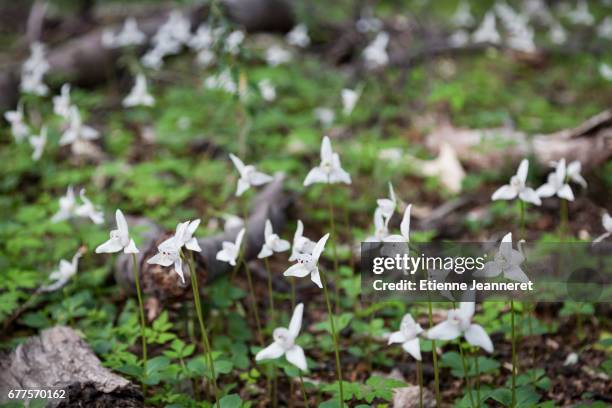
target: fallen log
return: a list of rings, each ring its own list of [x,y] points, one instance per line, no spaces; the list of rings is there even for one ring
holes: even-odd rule
[[[113,373],[103,366],[86,342],[71,328],[62,325],[43,330],[39,336],[30,338],[10,353],[0,354],[0,403],[9,402],[8,395],[11,390],[60,390],[64,398],[48,400],[47,407],[87,407],[110,408],[123,407],[127,408],[144,406],[141,391],[128,380]]]

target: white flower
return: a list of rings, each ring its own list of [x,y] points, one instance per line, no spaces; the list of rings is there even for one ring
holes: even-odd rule
[[[520,200],[537,205],[541,205],[541,200],[537,193],[531,188],[526,186],[527,175],[529,163],[527,159],[523,159],[519,166],[516,174],[510,179],[510,183],[501,187],[493,193],[491,198],[493,201],[500,200],[514,200],[517,196]]]
[[[67,83],[62,85],[61,90],[61,94],[53,97],[53,109],[55,114],[67,119],[69,117],[70,113],[71,100],[70,95],[70,84]]]
[[[240,46],[243,42],[245,38],[244,32],[240,30],[237,30],[230,33],[225,40],[225,48],[227,52],[233,55],[237,54],[240,48]]]
[[[246,165],[236,156],[230,153],[229,156],[240,175],[237,186],[236,196],[241,196],[250,187],[259,186],[268,183],[273,180],[273,177],[256,170],[255,166],[251,165]]]
[[[245,228],[242,228],[239,232],[236,237],[235,242],[231,242],[225,241],[222,244],[222,248],[216,255],[216,259],[220,261],[229,263],[230,265],[235,266],[240,250],[243,238],[245,234]]]
[[[260,91],[262,97],[265,101],[270,102],[274,101],[276,98],[276,90],[274,86],[269,79],[264,79],[258,82],[258,87]]]
[[[215,36],[212,29],[206,24],[201,24],[197,29],[194,35],[190,38],[188,42],[188,46],[193,49],[199,51],[210,48],[213,44],[215,40]]]
[[[588,3],[584,0],[578,0],[575,9],[568,12],[566,16],[572,23],[576,24],[587,25],[589,26],[593,24],[594,20],[593,16],[589,10]]]
[[[557,45],[561,45],[565,43],[567,39],[567,34],[565,30],[559,22],[555,21],[551,25],[551,27],[548,34],[549,38],[552,43]]]
[[[536,190],[536,194],[541,198],[551,197],[555,195],[569,201],[574,201],[574,196],[570,186],[566,181],[566,163],[563,157],[556,165],[555,172],[549,174],[548,177],[547,182]]]
[[[72,217],[76,208],[76,198],[73,187],[70,185],[68,188],[65,196],[60,197],[59,202],[59,209],[57,213],[52,217],[51,222],[58,222],[66,220]]]
[[[157,264],[166,267],[173,265],[174,271],[178,274],[181,279],[182,283],[185,283],[182,259],[181,258],[181,247],[178,243],[175,235],[162,242],[158,247],[158,253],[146,261],[149,264]]]
[[[310,44],[310,38],[308,34],[308,27],[304,24],[298,24],[286,35],[286,39],[289,44],[295,46],[304,48]]]
[[[298,254],[297,257],[297,263],[288,268],[283,274],[284,276],[305,277],[310,275],[311,279],[319,288],[323,288],[318,267],[318,262],[329,236],[329,232],[319,240],[315,245],[311,254],[306,253]]]
[[[44,45],[38,42],[35,42],[30,45],[31,52],[30,56],[24,63],[22,67],[20,88],[22,92],[43,96],[48,93],[48,87],[43,82],[43,78],[50,66],[45,56],[45,50]]]
[[[472,38],[475,43],[484,43],[499,44],[501,39],[496,27],[496,22],[494,13],[490,11],[486,13],[486,14],[481,24],[475,32],[473,33]]]
[[[289,324],[288,328],[281,327],[274,329],[273,334],[274,342],[270,345],[257,353],[255,359],[258,361],[279,358],[284,355],[287,361],[303,371],[307,371],[307,363],[303,349],[295,343],[295,341],[301,329],[303,313],[303,304],[301,303],[296,306]]]
[[[452,46],[457,47],[461,47],[466,45],[469,41],[469,34],[466,30],[462,29],[460,29],[456,31],[449,37],[449,42]]]
[[[495,256],[493,261],[485,263],[482,269],[472,273],[476,277],[495,277],[501,275],[505,278],[514,281],[528,283],[529,279],[519,265],[525,260],[521,246],[522,241],[518,244],[519,251],[512,248],[512,234],[508,233],[503,237],[498,251]]]
[[[602,77],[603,78],[608,81],[612,81],[612,66],[602,62],[599,67],[599,72]]]
[[[346,88],[341,91],[341,96],[343,108],[343,113],[346,117],[351,114],[354,108],[360,97],[361,92]]]
[[[303,236],[304,225],[301,220],[298,220],[296,230],[294,234],[292,246],[292,252],[289,258],[289,261],[292,262],[296,261],[300,255],[307,254],[312,254],[316,243],[308,238]]]
[[[459,309],[453,309],[448,312],[447,319],[428,330],[427,337],[431,339],[447,341],[455,339],[462,335],[469,344],[480,347],[490,353],[493,352],[493,345],[489,337],[482,326],[471,323],[475,310],[475,302],[461,302]]]
[[[83,203],[74,210],[75,215],[84,218],[88,218],[96,224],[100,224],[104,222],[103,212],[97,210],[93,204],[85,195],[85,189],[81,189],[79,193],[81,200]]]
[[[155,101],[151,94],[147,90],[147,85],[145,76],[142,74],[138,74],[136,78],[135,83],[132,89],[128,95],[124,99],[122,103],[123,107],[146,106],[153,106]]]
[[[567,177],[574,182],[580,185],[584,188],[587,188],[587,183],[581,174],[581,162],[576,160],[568,164],[566,170]]]
[[[58,269],[54,271],[50,274],[49,279],[54,282],[50,285],[41,287],[41,289],[46,292],[49,292],[57,290],[65,286],[68,281],[76,274],[78,267],[78,261],[81,256],[81,251],[77,251],[70,262],[64,259],[60,260]]]
[[[45,57],[45,45],[39,42],[35,42],[30,45],[30,54],[29,58],[25,61],[22,67],[22,70],[31,72],[34,71],[38,71],[44,74],[49,70],[50,66],[48,62]]]
[[[473,25],[475,21],[471,13],[470,6],[469,2],[465,1],[461,1],[458,6],[452,18],[453,24],[458,27],[467,27]]]
[[[99,138],[99,132],[95,129],[89,126],[83,124],[80,113],[77,107],[73,105],[70,107],[69,118],[69,123],[68,127],[61,136],[59,143],[60,146],[71,144],[79,140],[91,140]]]
[[[146,40],[146,36],[138,27],[137,22],[133,17],[129,17],[124,22],[122,29],[115,35],[109,30],[105,30],[102,35],[102,44],[110,48],[117,48],[143,44]]]
[[[386,66],[389,61],[389,57],[386,49],[388,45],[389,41],[389,37],[388,33],[384,32],[380,32],[372,42],[364,49],[363,53],[363,57],[365,61],[366,68],[370,69],[374,69]]]
[[[409,242],[410,225],[411,209],[411,204],[406,206],[400,226],[400,235],[395,234],[389,236],[384,239],[385,242],[398,242],[405,243]]]
[[[226,232],[230,231],[234,229],[242,228],[244,225],[244,220],[241,218],[237,216],[229,214],[225,214],[227,215],[223,215],[224,221],[224,231]]]
[[[517,28],[513,30],[509,30],[509,35],[507,40],[509,47],[515,50],[524,52],[528,53],[532,53],[537,50],[536,46],[534,42],[534,32],[532,28],[525,25],[525,26]]]
[[[308,186],[314,183],[326,183],[330,184],[339,183],[351,184],[351,177],[341,166],[340,158],[337,153],[333,152],[330,140],[328,136],[325,136],[322,141],[320,154],[321,158],[321,162],[319,166],[312,168],[304,180],[304,186]]]
[[[402,319],[400,326],[400,330],[392,333],[389,338],[388,344],[401,343],[404,350],[413,356],[416,360],[421,361],[420,342],[418,336],[424,331],[419,324],[415,322],[410,314],[406,314]]]
[[[366,238],[364,242],[382,242],[389,236],[388,225],[390,217],[385,217],[380,207],[375,210],[374,217],[374,221],[375,231],[373,235]]]
[[[268,48],[265,53],[265,58],[268,65],[273,67],[284,64],[290,61],[292,57],[291,52],[277,45],[273,45]]]
[[[207,49],[203,49],[199,51],[198,52],[196,56],[196,61],[198,65],[205,68],[211,65],[215,62],[216,58],[216,57],[213,51]]]
[[[314,113],[315,117],[320,124],[325,127],[329,127],[334,121],[335,117],[334,111],[331,109],[323,107],[319,107],[314,110]]]
[[[230,71],[227,69],[218,74],[210,76],[205,80],[204,84],[207,89],[219,89],[232,94],[236,93],[238,88],[237,85],[233,79]]]
[[[608,16],[602,22],[597,28],[597,32],[600,37],[605,39],[612,40],[612,17]]]
[[[612,235],[612,218],[608,213],[604,213],[602,217],[602,224],[606,232],[601,235],[592,242],[596,243],[601,241]]]
[[[37,162],[41,157],[45,147],[47,140],[47,130],[46,126],[43,126],[40,131],[39,135],[30,135],[28,139],[30,144],[33,148],[32,159]]]
[[[389,198],[377,199],[377,207],[380,209],[381,213],[385,218],[390,219],[394,213],[397,207],[397,201],[393,187],[390,181],[389,184]]]
[[[169,15],[168,19],[159,29],[154,38],[154,42],[159,45],[161,43],[166,43],[171,46],[168,48],[174,48],[174,46],[169,43],[174,42],[180,44],[185,44],[191,39],[191,24],[189,19],[184,16],[179,10],[173,10]]]
[[[274,252],[278,252],[277,253],[286,251],[290,249],[290,244],[288,241],[281,239],[278,235],[274,233],[273,228],[271,221],[267,218],[265,225],[264,235],[265,237],[264,243],[258,255],[258,258],[261,259],[271,256]]]
[[[19,103],[15,111],[8,111],[4,113],[5,119],[10,123],[11,127],[11,131],[16,142],[20,142],[27,138],[30,133],[30,130],[27,124],[25,123],[24,118],[23,104]]]
[[[110,231],[110,239],[98,246],[95,250],[96,253],[114,253],[122,250],[127,254],[134,254],[139,252],[135,244],[134,240],[130,238],[127,221],[120,209],[117,209],[115,216],[117,229]]]
[[[192,251],[201,252],[201,249],[196,238],[192,236],[202,220],[197,219],[193,221],[188,221],[178,224],[176,228],[175,237],[174,235],[175,241],[179,248],[184,246],[188,249]]]

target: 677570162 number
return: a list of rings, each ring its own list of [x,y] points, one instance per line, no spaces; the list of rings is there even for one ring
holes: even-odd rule
[[[34,399],[38,398],[45,399],[62,399],[66,398],[66,390],[60,389],[13,389],[8,392],[7,398],[12,399]]]

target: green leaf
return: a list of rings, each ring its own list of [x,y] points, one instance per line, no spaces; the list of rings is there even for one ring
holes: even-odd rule
[[[220,399],[220,406],[223,408],[238,408],[242,407],[243,403],[243,402],[239,395],[237,394],[229,394]]]

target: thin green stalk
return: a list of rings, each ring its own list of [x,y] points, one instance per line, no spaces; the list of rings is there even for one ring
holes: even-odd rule
[[[461,343],[460,341],[458,345],[458,346],[460,353],[465,380],[469,398],[471,407],[475,407],[475,406],[472,393],[471,382],[469,378],[469,374],[466,360]]]
[[[250,293],[251,301],[253,312],[255,318],[257,331],[258,335],[258,340],[263,348],[264,344],[262,332],[261,323],[257,306],[257,302],[253,283],[251,273],[247,263],[245,259],[243,259],[243,263],[245,268]]]
[[[267,276],[268,293],[269,299],[270,315],[270,319],[271,323],[274,323],[276,314],[275,311],[274,299],[272,283],[272,274],[267,256],[264,260]]]
[[[210,368],[214,396],[217,408],[220,408],[220,404],[213,357],[212,356],[212,351],[207,332],[202,311],[201,303],[198,280],[195,269],[193,255],[191,251],[188,263],[195,306],[201,333],[204,350],[207,356],[208,364]]]
[[[305,407],[308,408],[309,406],[307,395],[304,383],[303,378],[300,374],[299,378],[301,387],[302,394],[304,399]]]
[[[511,311],[511,338],[512,346],[512,402],[511,407],[516,407],[516,381],[517,371],[516,366],[517,362],[516,355],[516,344],[515,321],[515,317],[514,302],[512,299],[510,303]]]
[[[291,291],[291,302],[292,310],[295,309],[296,301],[296,279],[295,277],[291,277],[290,279]]]
[[[560,234],[562,239],[564,239],[568,230],[568,201],[564,199],[560,199],[561,203],[560,204]]]
[[[423,408],[423,374],[422,363],[421,361],[417,361],[417,379],[419,387],[419,408]]]
[[[144,307],[143,303],[139,277],[140,274],[139,269],[139,265],[137,256],[134,252],[132,255],[133,265],[133,270],[136,289],[139,306],[140,317],[141,335],[142,348],[143,364],[143,377],[146,377],[147,355],[147,346],[145,333],[146,323],[144,311]],[[147,386],[143,381],[142,387],[143,391],[143,395],[146,399],[146,390]]]
[[[327,191],[328,201],[329,221],[331,233],[330,234],[330,238],[333,254],[334,275],[335,291],[335,307],[336,313],[339,309],[340,297],[340,289],[338,271],[338,261],[336,239],[335,218],[335,214],[332,195],[332,190],[330,186]]]
[[[519,234],[519,239],[525,239],[525,215],[526,211],[525,206],[525,202],[521,200],[519,200],[520,204],[520,214],[519,227],[520,225]]]
[[[481,398],[480,385],[480,372],[478,356],[475,353],[474,356],[475,365],[476,373],[476,380],[477,400],[477,407],[480,407]]]
[[[344,395],[342,379],[342,370],[341,366],[338,339],[334,320],[334,316],[329,296],[327,284],[327,279],[324,273],[320,270],[320,275],[323,287],[326,304],[328,311],[330,323],[334,345],[335,351],[336,368],[339,386],[339,390],[340,404],[342,407],[344,404]]]
[[[436,402],[436,407],[439,408],[442,406],[441,401],[441,397],[439,383],[439,375],[437,359],[437,354],[436,343],[433,339],[431,340],[432,346],[432,353],[434,373],[434,382]],[[428,299],[428,312],[429,324],[431,328],[433,325],[433,319],[432,304],[430,299]]]

